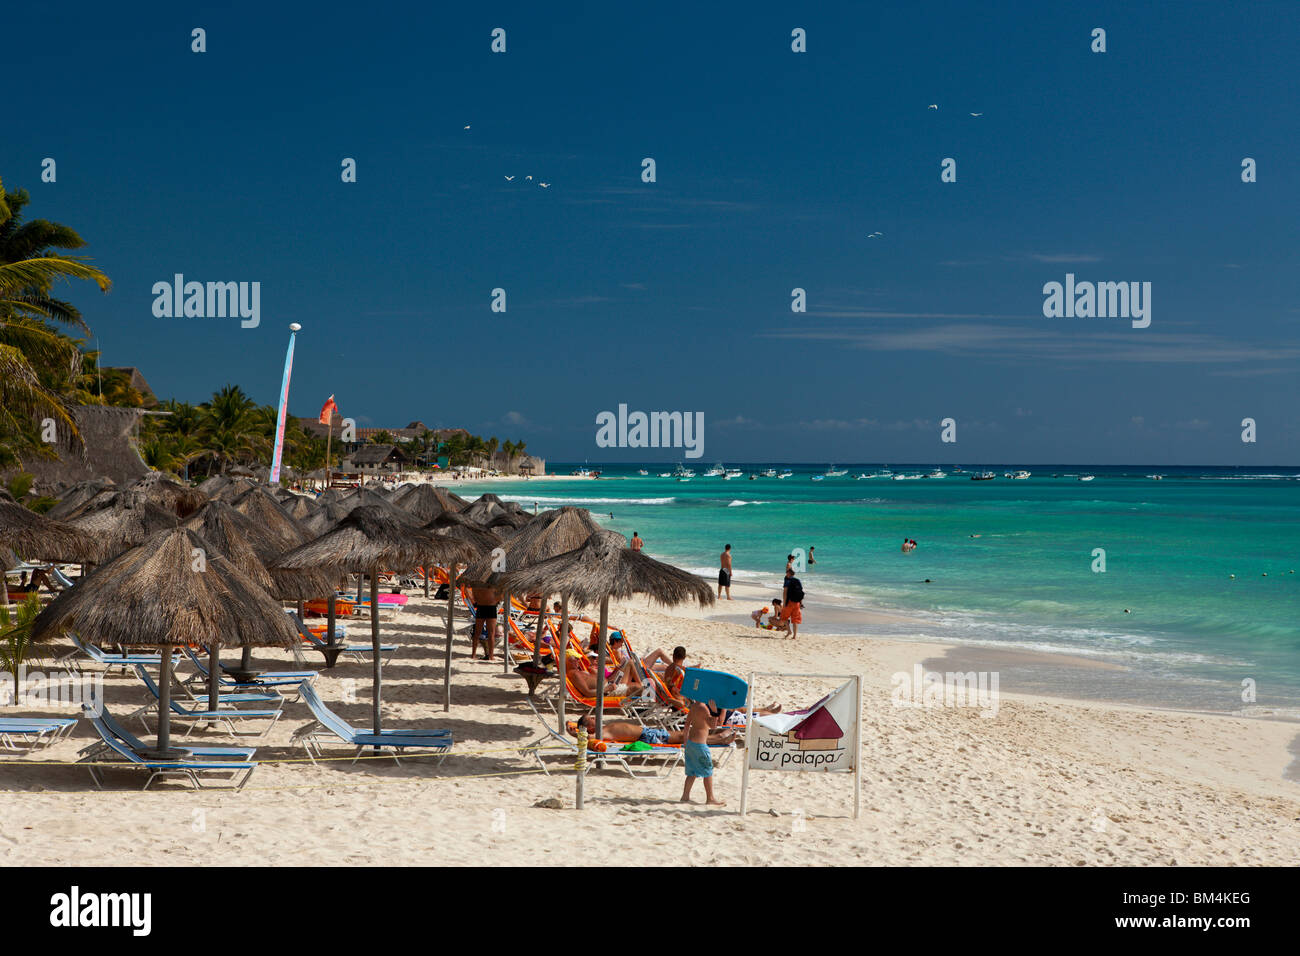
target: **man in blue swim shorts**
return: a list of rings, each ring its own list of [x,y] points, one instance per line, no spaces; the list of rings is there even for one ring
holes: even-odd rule
[[[683,744],[686,776],[681,802],[691,803],[690,795],[696,778],[703,778],[707,805],[724,806],[724,802],[717,800],[713,791],[713,761],[708,745],[713,725],[709,706],[702,702],[692,700],[684,733],[685,739]]]

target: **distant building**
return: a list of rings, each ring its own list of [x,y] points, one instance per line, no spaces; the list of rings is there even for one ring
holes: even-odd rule
[[[410,463],[411,459],[398,446],[391,444],[375,444],[361,446],[343,457],[342,472],[353,472],[368,475],[394,473],[400,471]]]

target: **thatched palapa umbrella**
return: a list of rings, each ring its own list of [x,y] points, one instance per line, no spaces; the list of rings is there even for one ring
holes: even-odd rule
[[[54,600],[34,621],[33,640],[42,640],[71,629],[92,640],[130,647],[159,648],[161,662],[158,740],[157,759],[170,759],[178,754],[170,750],[171,649],[187,642],[220,647],[265,646],[292,647],[298,636],[277,603],[192,530],[175,528],[117,556]],[[217,699],[209,698],[209,708],[216,710]]]
[[[338,573],[353,572],[370,575],[371,623],[373,650],[373,723],[376,735],[382,730],[380,708],[382,683],[378,607],[378,578],[381,570],[408,571],[425,560],[431,548],[427,534],[390,516],[378,508],[363,506],[357,508],[329,532],[281,556],[274,564],[274,568],[289,570],[323,568]]]
[[[69,520],[88,508],[96,498],[106,498],[119,489],[111,482],[97,479],[78,482],[60,494],[58,502],[45,515],[53,520]]]
[[[207,495],[196,488],[185,486],[160,472],[153,472],[138,479],[122,490],[129,501],[145,501],[173,513],[182,520],[197,511],[208,499]]]
[[[579,547],[601,528],[586,509],[565,506],[557,510],[547,511],[534,517],[503,544],[507,570],[516,570],[529,567]],[[542,592],[534,644],[534,663],[540,663],[542,637],[545,624],[548,593]],[[562,666],[562,655],[565,644],[564,626],[568,618],[568,594],[561,591],[560,645],[557,651],[557,663]],[[466,570],[465,576],[472,581],[491,572],[491,561],[479,561]],[[508,638],[507,634],[505,669],[509,668]],[[493,583],[503,584],[499,576],[493,576]],[[510,590],[506,589],[507,614]]]
[[[0,500],[0,546],[27,558],[36,558],[60,562],[77,563],[97,562],[105,556],[103,546],[95,536],[70,524],[48,518],[10,500]]]
[[[523,569],[507,573],[502,580],[515,591],[548,590],[565,594],[582,606],[600,605],[599,644],[597,670],[596,739],[600,739],[603,726],[604,694],[604,672],[607,649],[608,610],[610,598],[622,599],[643,593],[658,603],[669,606],[696,601],[702,606],[711,606],[715,601],[712,586],[700,577],[632,550],[623,536],[613,531],[601,530],[593,534],[579,548]],[[561,682],[561,733],[563,729],[564,673],[563,639],[556,660]],[[566,636],[561,622],[561,637]]]
[[[103,558],[112,557],[141,544],[160,532],[176,528],[178,521],[175,512],[148,501],[118,493],[107,505],[86,512],[68,522],[71,526],[98,539]]]

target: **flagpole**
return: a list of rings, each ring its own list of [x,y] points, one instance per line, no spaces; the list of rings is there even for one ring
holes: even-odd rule
[[[332,439],[332,425],[333,409],[328,416],[329,420],[327,424],[327,451],[325,467],[326,477],[326,490],[330,489],[330,451]]]
[[[272,486],[279,483],[282,455],[282,450],[286,421],[289,389],[296,333],[301,329],[301,324],[293,323],[288,327],[292,330],[286,357],[278,414],[272,465],[269,482]]]

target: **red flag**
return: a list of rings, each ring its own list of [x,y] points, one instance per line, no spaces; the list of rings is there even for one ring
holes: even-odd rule
[[[339,409],[332,394],[322,408],[319,419],[319,423],[328,425],[330,424],[334,413]]]

